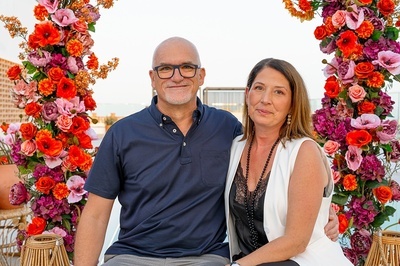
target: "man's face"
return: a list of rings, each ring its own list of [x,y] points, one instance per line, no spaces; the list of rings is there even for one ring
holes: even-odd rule
[[[205,71],[203,68],[197,69],[196,67],[194,76],[190,78],[184,77],[181,75],[188,66],[193,65],[200,65],[200,63],[196,52],[191,45],[183,42],[172,42],[163,45],[156,52],[153,63],[153,68],[158,66],[177,65],[188,64],[188,65],[180,67],[181,73],[178,68],[173,68],[173,75],[169,78],[160,78],[155,70],[150,70],[149,74],[150,74],[152,86],[156,91],[158,96],[158,104],[181,105],[196,102],[196,97],[199,87],[204,83]],[[189,75],[183,74],[185,76]]]

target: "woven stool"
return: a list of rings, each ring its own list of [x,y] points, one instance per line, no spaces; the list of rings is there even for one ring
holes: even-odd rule
[[[400,233],[392,231],[378,231],[373,236],[373,241],[366,261],[365,266],[400,266]]]
[[[17,234],[18,230],[22,230],[26,228],[27,222],[27,217],[31,214],[31,209],[26,206],[17,209],[5,210],[0,210],[0,265],[13,266],[19,265],[18,259],[20,254],[17,246],[16,239]]]
[[[34,265],[47,266],[69,266],[70,264],[68,256],[66,252],[62,237],[58,235],[52,234],[42,234],[29,237],[26,242],[22,247],[21,260],[21,266],[30,266]]]

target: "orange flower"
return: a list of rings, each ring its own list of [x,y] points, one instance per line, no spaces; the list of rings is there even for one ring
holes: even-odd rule
[[[68,197],[69,193],[70,193],[68,188],[66,184],[64,183],[57,183],[53,189],[52,192],[55,198],[59,200],[61,200],[67,197]]]
[[[78,40],[76,39],[72,39],[67,42],[66,47],[67,52],[72,56],[78,57],[82,55],[83,49],[83,44]]]
[[[36,5],[34,8],[34,15],[37,20],[41,21],[45,20],[46,16],[47,18],[49,14],[44,6],[40,5]]]
[[[29,36],[32,36],[32,40],[34,45],[37,45],[41,47],[44,47],[48,45],[54,45],[59,43],[61,37],[60,33],[57,29],[53,24],[52,22],[48,21],[37,24],[35,26],[34,32]]]
[[[360,148],[363,146],[367,145],[372,141],[372,137],[370,133],[368,131],[364,130],[354,130],[349,132],[348,132],[346,136],[346,142],[350,145],[356,146],[356,147]]]
[[[46,224],[46,220],[40,217],[34,217],[31,222],[27,227],[27,234],[30,235],[37,235],[43,233],[44,229],[45,231]]]
[[[373,114],[375,112],[376,106],[371,102],[367,101],[363,101],[359,103],[357,107],[359,114],[359,115],[364,114]]]
[[[84,103],[86,110],[93,111],[97,106],[97,105],[95,101],[91,95],[86,95],[84,98]]]
[[[374,30],[374,26],[373,26],[372,22],[368,21],[369,20],[365,20],[361,23],[360,27],[355,30],[355,31],[358,35],[358,37],[365,39],[370,37],[372,34]]]
[[[0,156],[0,165],[4,165],[9,164],[9,162],[8,157],[4,155],[5,156]]]
[[[85,171],[90,169],[90,168],[92,164],[92,157],[77,146],[76,145],[72,145],[69,150],[69,157],[70,163],[76,166]]]
[[[39,104],[35,102],[30,102],[32,103],[28,103],[25,107],[25,113],[26,115],[31,116],[35,118],[39,118],[42,108],[43,107]]]
[[[79,147],[85,149],[92,149],[93,147],[91,138],[86,134],[84,132],[80,132],[80,133],[74,135],[77,137],[79,143]]]
[[[383,87],[384,85],[384,75],[381,73],[376,71],[372,73],[368,76],[367,84],[369,87],[376,88],[378,89]]]
[[[358,39],[354,32],[350,30],[347,30],[340,34],[338,39],[336,43],[338,47],[343,54],[344,57],[348,58],[352,54],[356,52],[358,48]]]
[[[366,5],[368,5],[372,3],[372,0],[358,0],[361,4]]]
[[[74,134],[80,133],[85,131],[89,129],[90,127],[90,123],[82,117],[77,116],[72,119],[72,124],[70,128],[70,132]]]
[[[391,0],[380,0],[377,4],[379,11],[382,15],[387,16],[391,15],[394,11],[395,9],[395,5],[393,1]]]
[[[39,178],[35,184],[37,190],[42,193],[47,194],[49,194],[54,187],[56,183],[53,178],[52,178],[48,176],[43,176]]]
[[[373,193],[378,200],[380,202],[383,204],[387,203],[388,201],[392,199],[392,191],[390,187],[386,186],[381,186],[374,189],[373,188]]]
[[[22,123],[20,126],[20,130],[22,137],[26,140],[30,140],[34,138],[37,132],[37,128],[33,123],[29,122],[27,123]]]
[[[334,76],[330,76],[326,81],[324,88],[325,89],[325,93],[328,97],[333,98],[337,97],[340,91],[340,87],[338,81],[337,83],[337,78]]]
[[[318,25],[314,31],[314,35],[317,40],[322,40],[328,36],[327,29],[326,31],[326,26],[322,25],[319,26]]]
[[[10,80],[16,80],[20,79],[21,69],[18,65],[13,65],[15,66],[10,67],[7,72],[7,75]]]
[[[55,88],[55,87],[52,80],[48,78],[43,78],[45,79],[40,80],[38,84],[38,90],[42,95],[47,96],[51,95],[54,92]]]
[[[87,65],[88,68],[92,70],[96,70],[99,66],[99,64],[98,59],[94,53],[93,53],[89,55],[89,59],[86,65]]]
[[[0,127],[3,131],[4,133],[7,132],[8,128],[9,128],[9,124],[5,122],[3,122],[0,126]]]
[[[62,151],[62,142],[53,138],[52,138],[51,134],[52,133],[47,130],[39,130],[36,136],[36,141],[39,152],[40,151],[46,155],[53,157],[55,157],[59,156]]]
[[[298,2],[299,7],[301,10],[306,12],[311,11],[313,10],[311,4],[311,2],[306,0],[299,0],[299,4]]]
[[[332,17],[328,17],[328,19],[327,17],[324,23],[325,23],[325,28],[328,35],[330,35],[334,33],[338,30],[333,24],[332,19]]]
[[[69,100],[76,96],[77,92],[77,90],[74,81],[68,78],[64,77],[62,77],[57,86],[57,90],[56,94],[58,98],[59,97],[64,98]]]
[[[352,174],[348,174],[343,177],[343,181],[342,181],[344,189],[347,191],[352,191],[356,190],[358,186],[356,178],[356,176]]]
[[[366,62],[362,62],[357,64],[355,67],[355,75],[360,79],[364,79],[368,78],[369,75],[373,72],[375,67],[374,66],[371,62],[367,61]]]
[[[53,82],[57,82],[61,80],[62,77],[64,77],[64,71],[59,67],[52,67],[47,73],[49,77]]]
[[[348,219],[346,218],[345,214],[340,214],[338,215],[339,227],[339,233],[342,234],[347,230],[349,223]]]

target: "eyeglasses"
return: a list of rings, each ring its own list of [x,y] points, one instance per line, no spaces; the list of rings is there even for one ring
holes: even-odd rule
[[[185,63],[186,64],[174,65],[162,65],[154,67],[153,70],[157,72],[157,74],[160,79],[167,79],[172,78],[175,72],[175,69],[178,69],[179,72],[182,77],[187,78],[192,78],[196,75],[196,71],[200,68],[200,65]]]

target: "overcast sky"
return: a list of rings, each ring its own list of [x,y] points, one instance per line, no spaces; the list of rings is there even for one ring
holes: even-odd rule
[[[105,80],[98,80],[94,88],[94,97],[98,103],[139,103],[148,104],[151,99],[151,89],[148,71],[151,67],[151,61],[154,48],[163,40],[172,36],[179,36],[187,38],[197,46],[202,60],[202,66],[206,68],[207,74],[203,87],[244,87],[249,72],[254,65],[263,58],[274,57],[289,61],[299,70],[306,82],[310,98],[320,98],[323,94],[324,77],[322,71],[324,65],[320,62],[325,58],[329,60],[332,58],[319,51],[319,42],[314,39],[313,30],[323,22],[319,17],[310,22],[301,23],[298,19],[291,17],[280,0],[204,0],[200,1],[180,0],[118,0],[110,10],[101,9],[102,16],[96,26],[96,32],[92,34],[95,44],[93,50],[99,58],[101,64],[114,57],[120,58],[120,66]],[[33,16],[33,8],[36,4],[36,0],[0,0],[0,14],[17,16],[30,33],[36,21]],[[0,57],[18,62],[19,44],[22,39],[11,39],[7,31],[1,26],[0,31]]]

